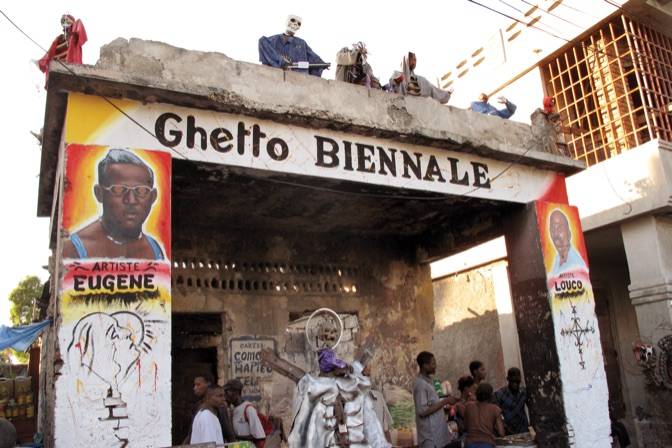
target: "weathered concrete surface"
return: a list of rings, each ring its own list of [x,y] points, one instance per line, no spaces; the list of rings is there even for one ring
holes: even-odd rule
[[[205,235],[196,228],[182,228],[174,234],[173,313],[215,313],[224,315],[223,338],[258,335],[274,338],[281,356],[288,358],[287,353],[301,352],[300,344],[305,338],[291,338],[287,330],[293,317],[323,307],[329,307],[339,312],[356,314],[359,328],[354,335],[357,347],[366,341],[375,347],[374,366],[374,381],[380,384],[397,386],[410,390],[413,378],[417,371],[415,357],[419,351],[431,349],[433,317],[433,296],[429,265],[417,265],[409,249],[392,240],[373,240],[341,235],[313,235],[297,233],[240,231],[231,229]],[[277,374],[273,374],[272,380],[263,384],[261,409],[283,416],[289,429],[294,383]],[[225,343],[218,350],[219,382],[231,377],[228,348]],[[174,360],[174,371],[177,376],[181,370],[178,360]],[[343,353],[345,359],[352,360],[352,353]]]
[[[663,447],[672,445],[672,409],[669,405],[672,399],[672,328],[672,221],[667,217],[650,215],[632,219],[621,224],[621,229],[627,260],[630,282],[628,288],[631,301],[635,309],[641,341],[654,347],[655,355],[651,363],[656,367],[652,369],[642,369],[646,374],[647,386],[644,405],[640,410],[637,424],[642,446],[651,447]]]
[[[506,225],[506,240],[507,252],[511,261],[510,272],[513,306],[518,330],[522,361],[529,398],[530,423],[537,432],[539,445],[543,447],[569,447],[569,437],[566,427],[567,418],[564,406],[563,395],[564,384],[560,376],[560,361],[554,335],[553,316],[546,281],[545,271],[535,213],[533,206],[529,206],[512,215]],[[526,263],[517,263],[514,261],[524,259]]]
[[[642,410],[650,414],[650,410],[646,405],[646,378],[641,368],[637,366],[633,347],[640,339],[635,307],[631,303],[628,290],[629,280],[626,257],[620,229],[615,227],[591,231],[585,235],[590,264],[590,275],[594,290],[597,313],[605,361],[605,367],[609,388],[609,402],[614,416],[625,424],[634,448],[649,446],[642,443],[642,431],[651,422],[643,422]]]
[[[118,39],[101,48],[101,57],[96,66],[52,64],[48,89],[48,104],[55,113],[47,114],[38,210],[40,215],[48,214],[51,203],[56,149],[60,141],[64,91],[95,92],[112,98],[121,97],[150,102],[157,101],[192,107],[245,114],[310,127],[321,127],[395,139],[402,142],[414,143],[479,154],[491,158],[536,166],[568,174],[581,170],[584,164],[574,160],[538,151],[542,146],[533,136],[529,126],[452,107],[446,107],[429,98],[404,97],[335,81],[331,81],[231,59],[222,54],[183,50],[167,44],[136,39]]]
[[[473,360],[479,360],[484,363],[487,371],[487,380],[495,389],[505,385],[506,368],[512,367],[504,364],[503,343],[500,335],[498,314],[495,296],[495,287],[493,283],[493,269],[500,265],[507,265],[504,260],[492,264],[456,274],[434,281],[434,309],[435,323],[433,341],[433,351],[437,359],[438,366],[437,375],[442,380],[450,380],[454,393],[458,393],[457,384],[459,377],[469,374],[468,365]]]
[[[327,124],[332,128],[347,126],[367,128],[369,132],[391,135],[410,141],[428,139],[443,147],[475,151],[494,158],[503,158],[523,162],[523,158],[534,164],[550,164],[560,171],[574,172],[583,167],[581,162],[538,151],[537,143],[532,137],[529,126],[452,107],[446,107],[429,98],[405,97],[349,84],[285,71],[261,65],[233,60],[220,53],[191,51],[156,42],[133,39],[127,40],[119,38],[101,48],[100,58],[95,67],[104,75],[109,71],[132,74],[129,81],[174,91],[204,95],[241,111],[245,110],[270,113],[281,116],[298,116]]]
[[[672,209],[672,143],[661,140],[653,140],[612,158],[606,160],[568,178],[566,182],[569,201],[579,209],[583,228],[586,232],[616,224],[625,220],[653,213],[670,213]],[[584,194],[589,190],[592,194]]]

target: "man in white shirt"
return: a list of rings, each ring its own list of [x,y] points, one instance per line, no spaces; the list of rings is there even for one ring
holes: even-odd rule
[[[193,421],[190,442],[192,444],[213,442],[219,444],[224,444],[221,426],[217,414],[217,408],[224,405],[225,401],[225,393],[222,387],[209,387],[205,395],[203,403],[200,408]]]
[[[266,435],[263,426],[259,418],[256,408],[251,403],[242,400],[242,393],[243,385],[241,381],[234,379],[228,381],[224,386],[227,404],[234,406],[232,418],[234,431],[238,440],[246,440],[254,442],[256,444],[261,441],[266,439]]]

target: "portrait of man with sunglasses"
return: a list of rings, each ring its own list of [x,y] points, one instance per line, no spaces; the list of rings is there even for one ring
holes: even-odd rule
[[[151,168],[137,155],[125,149],[110,149],[97,166],[98,181],[93,190],[94,197],[102,206],[102,213],[97,220],[72,233],[66,242],[63,250],[64,258],[76,259],[97,258],[118,258],[164,260],[164,251],[157,240],[143,231],[143,226],[157,198],[157,191],[154,184],[154,174]]]

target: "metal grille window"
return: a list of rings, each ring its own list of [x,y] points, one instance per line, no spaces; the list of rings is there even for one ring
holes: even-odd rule
[[[541,63],[543,78],[547,95],[554,97],[564,124],[575,129],[573,134],[565,136],[565,140],[573,156],[590,166],[653,139],[672,140],[672,38],[623,15],[618,15],[593,30],[590,34],[559,54]]]

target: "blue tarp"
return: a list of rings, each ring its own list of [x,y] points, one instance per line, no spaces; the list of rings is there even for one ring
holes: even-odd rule
[[[18,351],[26,351],[35,340],[46,327],[51,324],[52,320],[48,319],[47,320],[40,322],[24,326],[10,327],[4,326],[0,326],[0,350],[3,350],[7,348],[12,348]]]

